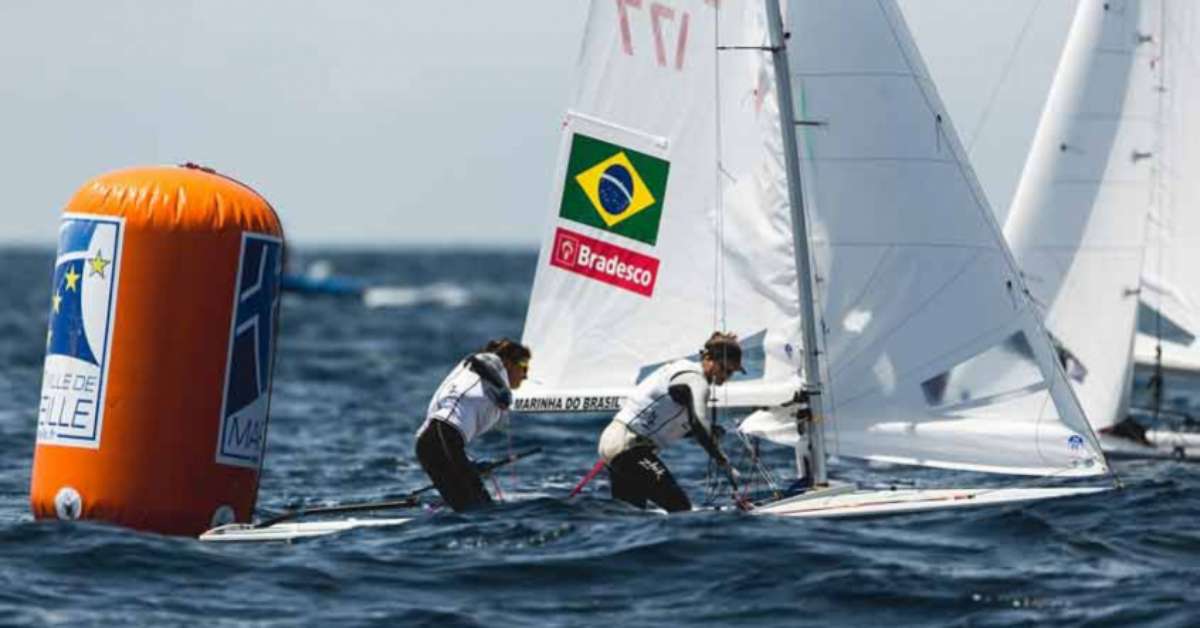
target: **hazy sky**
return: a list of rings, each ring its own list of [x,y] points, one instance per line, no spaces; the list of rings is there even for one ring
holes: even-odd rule
[[[61,207],[85,180],[100,173],[133,165],[198,162],[251,184],[281,212],[288,237],[296,244],[473,244],[536,245],[545,219],[561,114],[565,107],[587,7],[586,0],[446,1],[388,0],[262,1],[196,0],[192,2],[2,0],[0,12],[0,241],[53,245]],[[996,211],[1003,218],[1015,186],[1076,3],[1072,0],[901,0],[901,5]]]

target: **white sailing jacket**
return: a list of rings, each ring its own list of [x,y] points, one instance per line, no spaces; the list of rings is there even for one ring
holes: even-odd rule
[[[507,408],[501,407],[500,400],[506,397],[512,399],[506,371],[500,358],[493,353],[480,353],[473,356],[493,373],[497,381],[503,383],[503,389],[491,384],[470,368],[466,359],[459,363],[443,381],[433,396],[428,407],[426,418],[417,432],[418,436],[425,430],[433,419],[440,419],[456,427],[462,434],[465,445],[478,436],[490,430],[508,414]]]
[[[711,423],[708,413],[709,386],[699,365],[688,360],[680,360],[660,367],[638,385],[613,420],[623,424],[631,431],[650,440],[661,449],[686,436],[690,429],[687,408],[673,400],[669,393],[669,387],[682,384],[688,387],[698,423],[711,434]]]

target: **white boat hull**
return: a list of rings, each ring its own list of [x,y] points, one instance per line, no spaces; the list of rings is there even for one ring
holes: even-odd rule
[[[829,488],[758,506],[751,513],[760,515],[813,518],[841,518],[887,516],[940,510],[983,507],[1093,494],[1111,490],[1107,487],[1056,488],[903,489],[885,490],[858,490],[852,485],[835,485]],[[414,519],[414,517],[381,519],[373,518],[307,522],[288,522],[262,527],[242,523],[226,524],[203,533],[198,539],[205,542],[277,542],[322,536],[361,528],[400,526]]]
[[[1200,461],[1200,434],[1177,432],[1165,430],[1148,430],[1146,436],[1153,446],[1147,446],[1128,439],[1102,434],[1100,440],[1103,451],[1110,457],[1128,459],[1169,459],[1193,461]]]
[[[793,517],[826,518],[873,517],[940,510],[983,507],[1093,494],[1111,490],[1107,487],[1023,488],[927,489],[855,490],[850,487],[805,494],[760,506],[751,512],[756,514]]]
[[[322,536],[360,528],[397,526],[411,521],[413,517],[403,518],[377,518],[300,522],[286,522],[264,527],[256,527],[252,524],[240,523],[227,524],[210,530],[200,535],[199,540],[207,542],[240,542],[289,541],[297,539]]]

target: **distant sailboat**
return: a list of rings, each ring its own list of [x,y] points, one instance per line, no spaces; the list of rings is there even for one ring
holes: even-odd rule
[[[368,288],[365,282],[357,278],[333,274],[333,266],[328,260],[320,259],[309,264],[306,270],[302,273],[292,272],[284,272],[282,280],[283,291],[306,295],[314,295],[361,298]]]
[[[303,273],[285,272],[282,277],[282,287],[285,292],[306,296],[331,297],[343,297],[356,299],[369,308],[403,308],[430,304],[448,308],[461,307],[471,301],[471,296],[465,288],[453,284],[441,282],[416,286],[392,285],[375,285],[362,278],[334,273],[332,263],[324,258],[311,262]]]
[[[1152,270],[1178,255],[1197,255],[1186,247],[1161,246],[1172,238],[1163,220],[1200,224],[1194,205],[1184,210],[1188,198],[1173,198],[1196,187],[1170,164],[1170,145],[1197,141],[1167,127],[1187,122],[1169,101],[1180,96],[1172,83],[1170,43],[1177,33],[1164,30],[1168,14],[1181,6],[1157,0],[1081,1],[1004,230],[1034,301],[1044,309],[1046,325],[1092,427],[1102,432],[1104,447],[1115,452],[1155,456],[1163,454],[1151,444],[1155,434],[1147,435],[1125,421],[1130,409],[1134,338],[1140,298],[1184,321],[1186,298],[1166,300],[1166,284]],[[1179,285],[1200,284],[1195,279],[1176,273]]]
[[[788,1],[788,29],[775,2],[601,0],[592,3],[570,108],[565,118],[549,222],[544,233],[524,335],[536,356],[515,408],[527,412],[612,412],[639,379],[663,362],[691,355],[714,328],[738,332],[750,374],[716,391],[716,406],[766,409],[742,427],[744,433],[794,445],[797,475],[812,475],[817,489],[760,505],[758,512],[795,516],[854,516],[1022,501],[1104,490],[1096,488],[1009,488],[864,491],[826,479],[826,455],[992,473],[1063,477],[1105,475],[1107,463],[1061,368],[907,27],[891,0]],[[798,398],[810,401],[811,417],[788,404]]]
[[[1157,0],[1161,6],[1158,24],[1151,24],[1161,51],[1158,66],[1161,81],[1154,86],[1162,101],[1157,116],[1155,199],[1150,221],[1142,286],[1143,313],[1135,346],[1136,362],[1152,367],[1150,418],[1177,427],[1187,427],[1191,433],[1153,425],[1147,437],[1177,457],[1200,458],[1200,435],[1197,420],[1166,406],[1165,400],[1172,380],[1200,379],[1200,185],[1193,174],[1200,163],[1200,87],[1196,80],[1196,48],[1200,43],[1200,8],[1193,1]]]

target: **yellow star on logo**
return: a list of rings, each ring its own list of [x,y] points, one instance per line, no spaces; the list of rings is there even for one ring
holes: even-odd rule
[[[55,293],[52,298],[53,307],[53,311],[55,314],[59,313],[62,297],[59,293]]]
[[[80,277],[80,274],[76,273],[73,268],[69,268],[65,276],[66,282],[66,289],[74,291],[77,290],[77,283]]]
[[[105,268],[112,262],[103,258],[100,250],[97,250],[94,257],[87,260],[89,266],[93,275],[98,275],[102,278],[106,277],[104,274]]]

